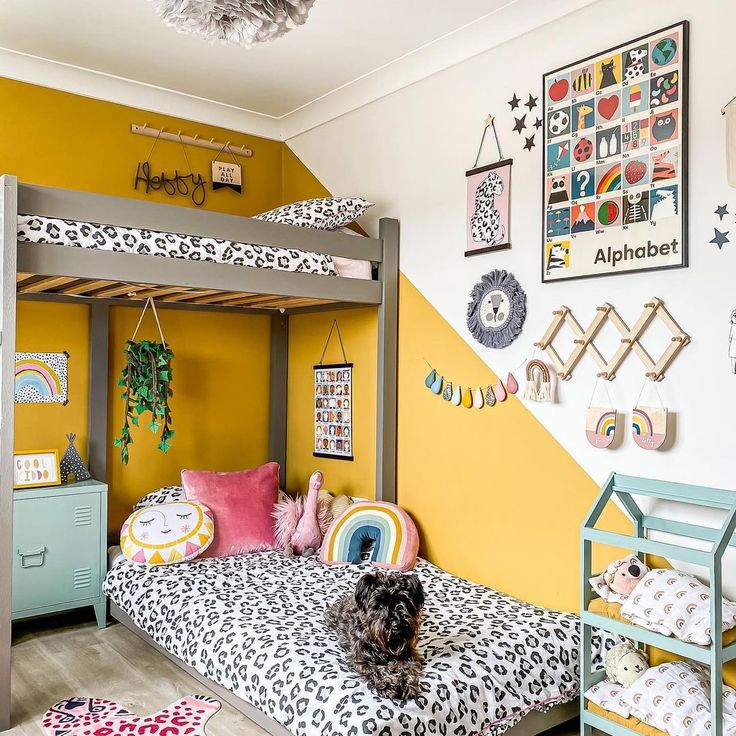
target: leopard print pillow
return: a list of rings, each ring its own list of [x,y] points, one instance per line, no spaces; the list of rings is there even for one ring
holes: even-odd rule
[[[334,230],[342,227],[352,222],[364,214],[373,204],[359,197],[342,198],[334,197],[327,197],[298,201],[257,215],[254,219],[302,227],[324,230]]]

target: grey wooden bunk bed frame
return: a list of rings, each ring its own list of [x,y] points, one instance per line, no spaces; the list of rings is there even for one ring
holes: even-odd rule
[[[270,223],[247,218],[140,201],[18,183],[14,176],[2,175],[0,183],[0,732],[10,727],[12,527],[15,329],[17,298],[90,303],[89,467],[94,478],[107,480],[108,321],[110,305],[140,305],[147,297],[155,297],[159,308],[241,310],[272,315],[271,345],[269,455],[281,464],[281,483],[285,480],[289,315],[313,311],[377,306],[378,319],[377,423],[376,432],[376,500],[396,500],[397,365],[399,222],[393,219],[381,219],[378,238],[357,239],[348,235]],[[371,281],[73,247],[25,243],[17,240],[17,218],[19,213],[281,247],[352,258],[360,245],[360,259],[378,262],[378,279]],[[153,641],[114,602],[110,602],[111,616],[139,636],[229,704],[275,736],[291,736],[291,732],[247,702],[197,672]],[[577,716],[577,701],[555,707],[547,713],[532,711],[507,732],[510,736],[533,736]]]

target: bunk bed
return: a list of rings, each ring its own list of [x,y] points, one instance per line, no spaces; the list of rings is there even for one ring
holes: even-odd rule
[[[104,481],[107,475],[108,309],[116,305],[139,305],[153,296],[162,309],[246,310],[272,316],[271,349],[269,455],[281,465],[282,482],[286,467],[286,424],[289,316],[307,311],[376,306],[378,318],[378,361],[375,498],[396,501],[396,386],[399,226],[396,220],[382,219],[378,238],[357,239],[353,236],[139,201],[22,184],[8,175],[0,178],[0,485],[7,492],[0,494],[0,730],[9,726],[12,521],[11,502],[13,443],[15,319],[16,299],[87,302],[90,306],[89,466],[94,477]],[[462,697],[449,703],[452,714],[467,712],[469,698],[476,698],[482,688],[506,715],[489,721],[476,733],[533,736],[575,716],[577,708],[578,617],[541,609],[449,575],[421,562],[428,589],[435,589],[444,633],[454,617],[458,638],[446,643],[446,654],[462,665],[465,652],[456,650],[458,642],[467,641],[477,650],[479,663],[497,662],[492,673],[451,679]],[[356,569],[322,571],[316,560],[287,562],[277,553],[202,561],[200,576],[196,561],[168,569],[111,571],[106,584],[112,616],[272,734],[283,736],[293,732],[273,717],[273,708],[259,707],[216,680],[204,666],[196,666],[146,627],[145,617],[152,613],[130,603],[143,576],[153,585],[172,574],[196,584],[218,584],[219,578],[206,576],[208,565],[222,566],[225,577],[259,569],[262,576],[286,564],[304,566],[285,577],[281,598],[311,575],[326,575],[339,581],[342,593],[354,588]],[[303,267],[285,268],[260,268],[252,262],[231,257],[250,245],[260,249],[284,249]],[[330,271],[328,262],[320,256],[362,259],[378,263],[376,280],[339,277]],[[515,650],[519,640],[535,639],[542,630],[547,636],[522,657]],[[176,233],[173,253],[151,247],[151,233],[164,240]],[[433,708],[432,697],[457,696],[439,681],[422,718]],[[460,602],[464,597],[480,600],[477,614]],[[519,696],[515,684],[522,681],[534,690]],[[387,733],[414,733],[394,724]],[[539,670],[541,684],[529,680]],[[467,613],[458,622],[457,607]],[[507,636],[505,641],[494,641],[494,635]],[[395,724],[403,723],[404,715],[399,713]],[[520,698],[512,709],[510,697]]]
[[[396,389],[399,228],[397,220],[381,219],[378,238],[365,238],[180,207],[19,183],[13,175],[2,175],[0,181],[0,486],[5,490],[0,496],[0,730],[9,727],[11,611],[12,505],[14,430],[14,378],[16,299],[87,302],[90,306],[89,466],[94,477],[104,480],[107,476],[108,314],[109,306],[141,304],[153,296],[160,308],[248,311],[271,315],[271,343],[269,456],[280,464],[283,483],[286,467],[286,425],[289,315],[310,311],[376,306],[378,323],[377,422],[376,445],[376,499],[395,501],[396,473]],[[119,244],[149,238],[151,233],[175,234],[179,237],[209,241],[212,257],[200,257],[203,250],[188,258],[176,248],[176,257],[155,257],[166,253],[114,246],[92,247],[61,231],[57,240],[34,237],[33,230],[53,231],[60,224],[82,234],[97,224],[117,229]],[[312,263],[301,269],[258,268],[252,261],[238,260],[242,243],[277,254],[311,254]],[[374,281],[339,277],[324,264],[335,257],[364,259],[378,264]]]
[[[722,688],[724,663],[736,659],[736,642],[729,636],[714,635],[710,646],[702,646],[659,633],[605,614],[594,604],[597,597],[590,585],[592,544],[597,543],[634,551],[642,558],[646,554],[700,566],[708,572],[710,584],[710,632],[722,631],[722,563],[727,547],[736,547],[736,492],[628,476],[612,473],[603,486],[581,529],[581,603],[582,631],[581,694],[606,678],[606,671],[593,671],[589,653],[589,645],[594,630],[606,631],[702,664],[710,668],[712,736],[720,736],[724,733]],[[649,501],[667,501],[696,507],[721,510],[725,515],[721,527],[714,528],[664,518],[643,512],[639,498]],[[595,706],[587,707],[585,699],[581,695],[581,736],[591,736],[593,729],[612,736],[640,736],[633,718],[627,722]],[[620,534],[595,528],[604,510],[616,498],[633,522],[633,535]]]

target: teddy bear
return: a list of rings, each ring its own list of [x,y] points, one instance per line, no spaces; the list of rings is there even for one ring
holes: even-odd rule
[[[625,687],[632,685],[649,667],[647,655],[642,651],[634,647],[633,643],[627,640],[612,647],[606,658],[606,673],[610,682],[619,684]]]
[[[623,598],[627,598],[648,571],[649,573],[649,568],[636,557],[631,556],[611,562],[603,574],[603,578],[609,589]]]

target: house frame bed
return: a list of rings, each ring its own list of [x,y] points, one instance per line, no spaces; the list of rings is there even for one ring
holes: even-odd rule
[[[269,458],[280,463],[282,486],[285,481],[289,315],[315,311],[376,306],[378,334],[376,457],[376,500],[396,500],[397,365],[399,221],[382,218],[378,238],[355,238],[351,236],[168,205],[19,183],[12,174],[0,177],[0,440],[0,691],[0,732],[10,726],[12,529],[15,331],[17,298],[90,303],[89,464],[93,477],[104,481],[107,476],[108,329],[109,306],[141,305],[152,296],[160,308],[245,311],[271,315],[271,340]],[[377,280],[364,280],[219,263],[18,241],[18,213],[283,248],[378,262]],[[275,736],[288,736],[289,731],[253,706],[203,676],[153,642],[118,606],[111,602],[111,616],[143,638],[227,702]],[[544,714],[533,711],[507,733],[516,736],[531,736],[576,716],[577,704],[568,702]]]

